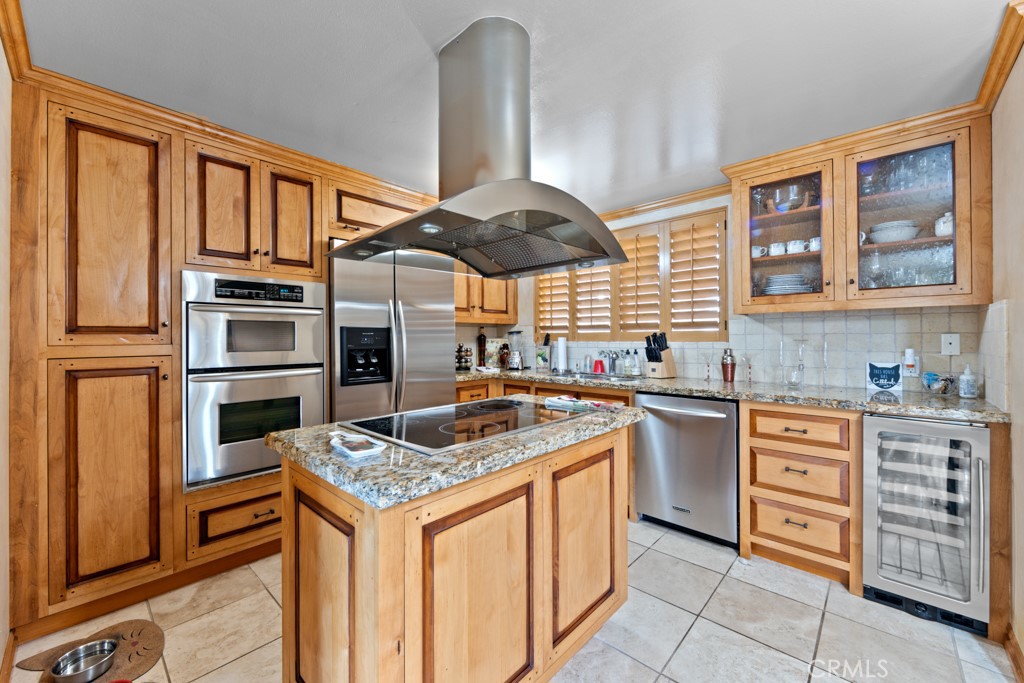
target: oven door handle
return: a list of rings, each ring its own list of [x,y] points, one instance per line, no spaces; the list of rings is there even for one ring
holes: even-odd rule
[[[401,382],[400,391],[398,399],[398,411],[401,412],[404,406],[404,401],[406,392],[407,378],[407,367],[408,359],[406,326],[403,306],[401,300],[398,300],[397,305],[398,319],[401,336],[402,355],[401,372]]]
[[[210,383],[232,381],[274,379],[318,375],[323,373],[323,367],[310,368],[241,372],[213,373],[188,376],[188,381],[195,383]]]
[[[189,309],[193,311],[221,313],[230,313],[265,316],[269,315],[318,316],[323,316],[323,309],[268,306],[238,306],[214,304],[190,304]]]
[[[394,301],[389,298],[388,305],[389,323],[390,327],[391,363],[391,389],[390,404],[392,412],[399,412],[397,394],[399,380],[398,371],[397,326],[395,312]]]

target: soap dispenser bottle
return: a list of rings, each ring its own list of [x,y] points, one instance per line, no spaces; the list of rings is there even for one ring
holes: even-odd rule
[[[959,396],[963,398],[977,398],[979,394],[977,380],[971,369],[969,364],[966,365],[963,373],[959,377]]]

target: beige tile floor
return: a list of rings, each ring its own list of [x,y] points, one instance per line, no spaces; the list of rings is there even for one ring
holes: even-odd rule
[[[990,642],[850,596],[841,585],[756,557],[749,562],[738,559],[734,551],[648,523],[629,524],[629,601],[554,679],[555,683],[681,683],[724,682],[805,683],[887,681],[898,683],[1009,683],[1014,679],[1005,652]],[[165,630],[166,646],[162,662],[135,683],[278,683],[281,679],[280,555],[244,566],[18,647],[17,660],[128,618],[151,618]],[[11,683],[37,683],[40,674],[16,670]]]

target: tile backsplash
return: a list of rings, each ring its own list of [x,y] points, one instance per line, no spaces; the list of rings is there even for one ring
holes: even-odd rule
[[[804,340],[805,385],[866,387],[865,366],[868,361],[900,362],[905,348],[915,348],[922,371],[959,375],[968,363],[976,373],[988,400],[1000,407],[1005,406],[1006,322],[1005,301],[990,306],[938,307],[912,309],[747,315],[731,315],[729,342],[671,342],[679,376],[702,380],[706,374],[706,358],[711,360],[711,377],[718,381],[721,377],[720,360],[724,349],[730,346],[738,360],[749,357],[753,381],[780,381],[782,374],[779,358],[780,341],[787,355],[794,353],[800,340]],[[600,350],[620,351],[638,349],[643,358],[642,342],[569,342],[568,347],[569,368],[584,367],[586,357],[596,358]],[[485,328],[489,337],[515,329],[522,330],[530,365],[533,358],[533,325],[524,324],[511,328]],[[959,333],[961,354],[957,356],[940,355],[940,335],[944,333]],[[476,327],[458,326],[458,340],[475,348]],[[906,378],[903,385],[908,391],[921,389],[920,378]],[[738,382],[746,379],[747,367],[741,363],[736,376]]]

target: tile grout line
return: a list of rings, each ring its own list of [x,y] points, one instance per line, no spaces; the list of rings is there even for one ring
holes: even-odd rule
[[[258,594],[260,590],[256,590],[251,593],[236,598],[200,614],[198,614],[186,620],[168,627],[165,629],[162,625],[161,628],[166,631],[173,629],[190,622],[212,613],[218,610],[236,603]],[[260,582],[263,589],[266,590],[266,586],[261,579],[260,580],[257,574],[257,578]],[[276,605],[277,603],[271,594],[271,598]],[[187,585],[195,585],[198,581],[191,584]],[[150,602],[147,599],[147,604]],[[249,567],[249,565],[245,565],[244,566]],[[232,569],[227,571],[233,571]],[[214,576],[220,576],[219,574]],[[207,578],[213,578],[212,576]]]
[[[828,602],[833,586],[830,580],[826,591],[825,602],[821,610],[821,616],[820,620],[814,648],[808,674],[808,683],[812,683],[815,664],[818,658],[818,653],[820,646],[821,636],[823,629],[825,615],[827,611]]]
[[[165,634],[164,651],[161,652],[160,663],[163,667],[168,683],[173,683],[169,671],[165,656],[167,643]],[[163,628],[156,624],[153,613],[151,604],[149,599],[145,600],[147,611],[149,614],[151,621],[160,628],[162,633],[165,633]]]
[[[188,683],[193,683],[234,663],[248,655],[253,653],[278,641],[283,639],[283,635],[269,642],[262,645],[223,664],[216,667],[216,668],[202,674],[195,678],[191,679]]]

